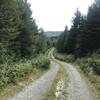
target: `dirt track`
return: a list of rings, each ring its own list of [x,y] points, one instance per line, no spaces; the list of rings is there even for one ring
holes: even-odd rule
[[[43,100],[44,97],[46,93],[52,84],[53,81],[58,71],[60,66],[58,65],[60,64],[58,64],[53,61],[51,61],[51,69],[45,74],[37,80],[36,81],[31,83],[30,85],[25,87],[21,92],[17,94],[11,99],[8,100]]]
[[[69,77],[68,88],[67,87],[68,98],[65,100],[94,100],[86,83],[84,79],[81,78],[80,74],[75,67],[74,65],[73,67],[73,65],[62,62],[61,62],[65,68],[68,73]]]
[[[69,79],[68,86],[67,90],[66,90],[68,94],[67,93],[67,97],[66,100],[94,100],[92,96],[84,79],[81,78],[80,74],[74,66],[70,64],[65,63],[55,59],[52,55],[52,50],[50,53],[51,59],[52,57],[51,61],[52,59],[51,64],[51,69],[45,74],[37,80],[28,86],[25,87],[21,92],[17,94],[11,99],[9,100],[43,100],[44,97],[47,91],[50,87],[51,86],[54,79],[59,69],[61,63],[65,68],[66,72],[68,73]]]

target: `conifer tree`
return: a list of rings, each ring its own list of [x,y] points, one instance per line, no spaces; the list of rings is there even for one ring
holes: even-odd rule
[[[68,27],[66,26],[64,31],[59,37],[58,41],[57,46],[56,46],[59,52],[66,52],[66,48],[67,44],[66,45],[67,41],[69,31],[68,33]]]
[[[78,46],[77,42],[77,38],[80,33],[80,27],[81,15],[80,10],[79,12],[78,8],[75,14],[75,17],[73,19],[73,23],[71,28],[69,34],[67,42],[67,47],[66,45],[67,51],[65,52],[70,53],[75,53],[75,52],[77,48],[77,44]]]
[[[0,44],[1,46],[9,51],[10,54],[11,50],[15,49],[15,45],[16,43],[15,41],[20,33],[18,29],[20,24],[19,11],[18,12],[15,0],[0,0]]]

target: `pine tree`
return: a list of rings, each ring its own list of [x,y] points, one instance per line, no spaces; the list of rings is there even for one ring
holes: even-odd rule
[[[77,47],[76,54],[74,54],[78,57],[82,57],[86,55],[87,51],[86,49],[87,47],[88,46],[86,40],[87,42],[87,29],[86,24],[87,26],[87,20],[86,16],[82,16],[80,22],[80,32],[77,37]]]
[[[92,54],[91,53],[98,50],[99,48],[100,50],[100,12],[99,14],[100,10],[100,1],[98,0],[96,0],[95,3],[90,6],[88,11],[87,18],[86,17],[84,21],[83,19],[83,28],[80,29],[82,30],[80,35],[79,38],[80,38],[79,45],[80,43],[79,47],[80,52],[79,50],[79,52],[81,56],[84,56],[88,54],[88,53]]]
[[[78,44],[77,39],[77,38],[80,33],[80,27],[81,15],[80,10],[79,12],[78,8],[75,14],[75,17],[73,19],[73,23],[71,28],[69,34],[67,41],[67,47],[66,45],[67,51],[65,52],[70,53],[75,53],[77,49],[78,45],[77,42]]]
[[[59,37],[57,44],[57,46],[56,46],[59,52],[66,52],[66,47],[67,43],[66,45],[68,36],[69,33],[68,30],[68,27],[66,26],[64,31]]]
[[[27,57],[28,55],[28,57],[34,54],[32,54],[33,52],[33,41],[34,43],[33,39],[34,39],[36,34],[38,34],[38,31],[37,26],[34,19],[32,17],[32,12],[30,8],[30,4],[26,1],[28,0],[19,0],[18,2],[18,6],[20,13],[21,24],[19,28],[20,33],[17,40],[20,41],[20,46],[21,56],[23,57]]]
[[[0,48],[4,48],[8,50],[6,51],[9,51],[10,54],[11,50],[13,50],[13,47],[15,50],[15,43],[16,45],[15,40],[16,40],[19,33],[20,33],[18,29],[19,25],[20,25],[19,12],[17,9],[16,3],[15,0],[0,0],[0,44],[2,47]]]
[[[87,49],[88,49],[88,51],[92,52],[100,48],[100,1],[98,0],[96,0],[96,1],[89,9],[87,17],[87,26],[88,34],[87,32],[88,36],[88,41],[86,41],[90,44]]]

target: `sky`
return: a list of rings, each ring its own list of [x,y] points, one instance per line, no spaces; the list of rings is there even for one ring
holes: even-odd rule
[[[87,14],[88,9],[88,5],[89,7],[93,2],[95,0],[28,0],[31,5],[31,8],[33,13],[32,15],[35,20],[36,18],[36,22],[40,29],[41,26],[45,31],[63,31],[66,25],[67,25],[70,30],[72,20],[72,16],[73,17],[75,12],[78,7],[79,9],[83,14]]]

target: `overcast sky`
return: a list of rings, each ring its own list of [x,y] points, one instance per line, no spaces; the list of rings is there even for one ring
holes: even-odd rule
[[[91,3],[95,0],[27,0],[30,2],[32,11],[33,11],[33,16],[36,20],[37,23],[39,27],[41,27],[46,31],[63,31],[65,27],[65,24],[66,26],[67,24],[70,29],[72,17],[74,16],[74,13],[78,7],[82,13],[85,14],[87,13],[88,6],[92,4]]]

